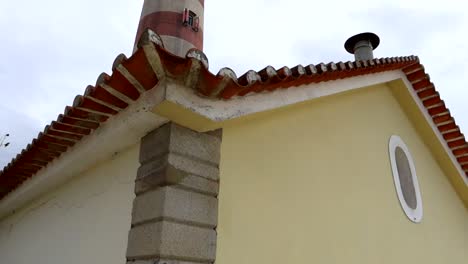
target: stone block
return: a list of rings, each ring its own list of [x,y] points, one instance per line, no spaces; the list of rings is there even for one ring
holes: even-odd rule
[[[182,171],[209,179],[211,180],[218,181],[219,177],[219,167],[206,163],[191,159],[187,157],[179,155],[172,153],[170,153],[168,157],[168,163],[178,170]]]
[[[160,260],[156,260],[158,261],[153,264],[198,264],[201,262],[190,262],[177,260],[163,259],[158,259]],[[206,262],[204,263],[208,263],[210,262]]]
[[[133,201],[132,216],[132,226],[143,222],[157,219],[161,220],[164,215],[164,211],[166,192],[167,187],[161,187],[143,194],[137,195]]]
[[[184,188],[206,194],[208,195],[217,197],[219,192],[219,182],[211,180],[201,177],[183,172],[169,165],[167,174],[169,179],[176,179],[178,180],[173,182]]]
[[[218,130],[214,130],[205,132],[206,134],[217,137],[218,138],[221,140],[222,140],[223,130],[221,129],[216,129]]]
[[[194,192],[167,186],[169,187],[162,187],[138,196],[134,200],[132,216],[132,224],[136,224],[156,219],[173,219],[179,222],[184,222],[214,228],[217,224],[217,215],[218,203],[216,198]]]
[[[168,164],[168,156],[169,155],[165,154],[149,161],[148,161],[140,166],[137,171],[137,180],[145,178],[149,176],[157,176],[165,174]]]
[[[141,140],[139,159],[140,163],[143,164],[150,160],[151,160],[169,152],[170,135],[171,131],[172,123],[167,123],[156,129],[145,136]]]
[[[221,138],[216,134],[200,133],[180,126],[173,123],[168,123],[150,133],[142,139],[140,151],[140,163],[144,164],[148,161],[166,153],[171,152],[177,153],[184,156],[187,156],[217,165],[220,159],[220,152]]]
[[[174,168],[182,172],[181,173],[198,175],[198,176],[217,181],[219,177],[219,170],[217,166],[210,164],[191,159],[191,158],[173,153],[169,153],[171,154],[161,156],[146,163],[140,166],[137,173],[137,180],[148,176],[155,175],[159,175],[163,173],[168,165],[170,165]]]
[[[214,196],[217,196],[219,189],[219,185],[217,180],[213,180],[192,174],[179,168],[185,168],[184,166],[180,166],[177,168],[170,164],[168,156],[166,155],[145,164],[138,169],[138,174],[135,183],[135,193],[138,194],[154,189],[157,187],[171,185],[178,185],[183,188]],[[218,173],[216,168],[216,171],[210,173]],[[218,178],[213,175],[210,176]]]
[[[205,133],[199,133],[195,131],[173,124],[171,133],[170,152],[174,152],[186,156],[190,156],[216,165],[219,164],[220,158],[220,151],[221,139],[215,136]]]
[[[158,260],[130,260],[132,261],[127,261],[126,264],[157,264],[159,263]]]
[[[210,263],[208,262],[190,262],[178,260],[168,259],[152,259],[148,260],[143,260],[127,261],[127,264],[193,264]]]
[[[127,259],[129,260],[154,258],[158,257],[162,259],[180,259],[188,261],[201,262],[211,262],[215,260],[216,244],[216,234],[215,230],[211,229],[196,227],[173,222],[161,221],[162,222],[149,223],[130,229],[127,252]]]

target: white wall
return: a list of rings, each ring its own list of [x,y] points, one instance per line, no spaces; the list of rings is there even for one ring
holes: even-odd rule
[[[98,165],[79,176],[75,177],[69,182],[50,192],[36,201],[31,203],[13,215],[0,221],[0,263],[17,264],[29,263],[40,264],[79,264],[90,263],[108,264],[125,263],[128,230],[130,229],[132,203],[134,196],[133,188],[138,166],[138,152],[139,146],[135,146],[123,152],[117,154],[110,160]]]

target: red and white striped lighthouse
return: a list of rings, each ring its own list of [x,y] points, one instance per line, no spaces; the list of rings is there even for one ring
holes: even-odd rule
[[[165,48],[171,52],[179,56],[184,57],[189,49],[195,48],[201,50],[203,49],[203,35],[204,13],[204,0],[145,0],[144,3],[136,37],[136,44],[142,33],[148,28],[160,35],[164,43]]]

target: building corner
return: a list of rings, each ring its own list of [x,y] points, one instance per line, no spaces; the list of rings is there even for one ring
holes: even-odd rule
[[[128,243],[126,256],[128,264],[144,264],[163,263],[168,264],[185,263],[214,263],[216,254],[218,206],[220,150],[222,135],[222,130],[203,133],[197,132],[171,122],[158,128],[142,138],[139,158],[140,164],[135,182],[135,192],[136,196],[133,203],[131,227],[128,238]]]

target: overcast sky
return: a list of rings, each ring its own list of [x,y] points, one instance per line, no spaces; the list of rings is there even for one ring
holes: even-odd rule
[[[462,1],[402,0],[376,1],[372,0],[337,1],[287,0],[205,0],[205,51],[210,61],[210,70],[216,74],[223,65],[233,68],[239,76],[249,69],[259,70],[269,65],[276,67],[314,64],[322,62],[353,60],[352,56],[344,50],[343,43],[351,35],[366,31],[376,32],[381,37],[381,45],[375,52],[375,57],[418,55],[431,78],[463,131],[468,131],[467,103],[468,89],[466,85],[468,78],[468,17],[464,13],[467,8]],[[1,49],[0,70],[1,96],[0,105],[0,135],[10,133],[10,147],[0,150],[0,168],[6,164],[58,115],[63,112],[65,105],[71,105],[76,94],[82,94],[88,84],[94,85],[97,77],[102,72],[111,73],[111,65],[119,52],[130,56],[143,0],[79,0],[75,1],[51,0],[0,0],[0,45]]]

